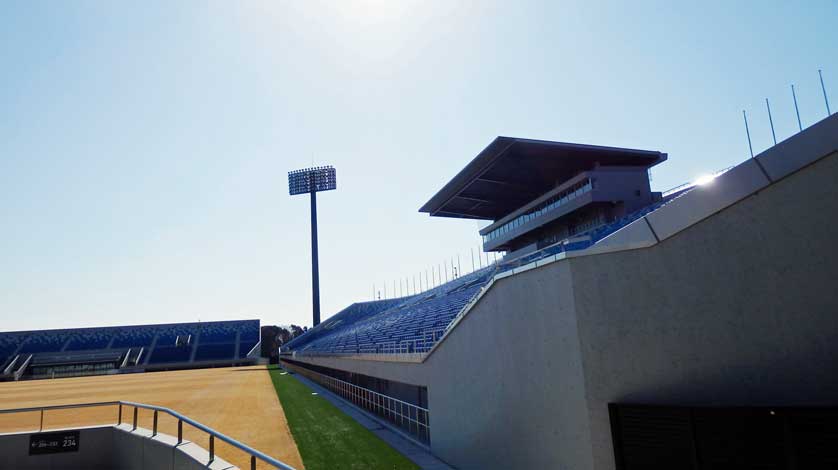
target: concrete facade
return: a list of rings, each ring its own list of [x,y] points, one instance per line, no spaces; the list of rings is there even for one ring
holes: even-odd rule
[[[834,116],[720,177],[718,184],[695,189],[659,212],[642,218],[591,249],[498,276],[487,291],[422,363],[405,363],[330,357],[296,357],[300,361],[428,387],[432,453],[458,469],[537,468],[612,470],[615,466],[607,404],[612,402],[687,405],[836,405],[838,393],[838,288],[838,221],[838,116]]]
[[[834,290],[838,272],[838,224],[825,215],[838,215],[838,154],[834,154],[648,249],[569,259],[573,279],[576,310],[585,374],[585,385],[595,469],[614,469],[614,462],[607,406],[608,402],[707,405],[834,405],[838,399],[838,316],[838,291]]]

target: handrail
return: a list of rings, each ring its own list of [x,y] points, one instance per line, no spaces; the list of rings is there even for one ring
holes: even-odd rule
[[[340,398],[355,406],[370,412],[396,425],[393,430],[403,435],[410,440],[427,447],[430,439],[430,424],[428,408],[403,401],[388,395],[323,374],[293,363],[285,363],[282,367],[297,373],[322,386]],[[404,427],[407,423],[406,433]]]
[[[379,392],[356,385],[349,382],[308,369],[303,368],[306,373],[310,373],[327,378],[347,386],[352,386],[363,390],[370,393],[381,396],[393,401],[427,412],[430,410],[421,406],[417,405],[383,394]],[[291,364],[296,368],[302,368],[299,366],[295,365]]]
[[[118,405],[120,401],[108,401],[104,402],[96,402],[80,404],[55,405],[24,408],[8,409],[0,409],[0,414],[17,413],[39,411],[45,410],[43,411],[62,409],[69,409],[89,407],[108,406]]]
[[[18,355],[14,356],[12,360],[6,367],[3,371],[2,374],[4,375],[9,374],[20,357],[19,353]]]
[[[132,349],[133,348],[129,348],[125,355],[125,357],[120,366],[120,368],[123,368],[127,366],[130,356]]]
[[[25,371],[26,369],[32,361],[33,357],[33,354],[29,354],[27,358],[23,363],[17,370],[16,372],[13,372],[15,380],[19,380],[22,375]]]
[[[251,349],[247,354],[245,357],[250,357],[254,352],[257,348],[261,348],[261,338]]]
[[[154,411],[153,426],[153,435],[157,435],[158,412],[166,413],[178,420],[178,446],[183,442],[182,426],[184,422],[210,435],[210,462],[214,461],[214,439],[217,438],[230,445],[249,454],[251,458],[251,469],[256,470],[256,458],[281,470],[295,470],[294,468],[209,427],[175,411],[165,407],[127,401],[108,401],[102,402],[56,405],[11,409],[0,409],[0,414],[4,414],[41,411],[41,432],[43,428],[43,413],[50,410],[69,409],[108,406],[119,406],[118,419],[118,424],[122,424],[122,406],[134,407],[133,420],[133,428],[137,429],[137,410],[141,408]]]

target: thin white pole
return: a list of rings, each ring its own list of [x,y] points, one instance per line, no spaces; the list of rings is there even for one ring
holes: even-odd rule
[[[796,114],[799,127],[799,130],[802,131],[802,124],[799,112],[798,103],[796,97],[795,89],[794,84],[791,84],[791,87],[793,98]]]
[[[754,155],[750,136],[749,129],[746,112],[747,111],[743,110],[743,117],[745,125],[746,130],[746,134],[748,142],[751,159]]]
[[[771,129],[773,141],[775,146],[777,145],[775,130],[774,131],[773,119],[771,113],[770,105],[768,99],[766,98],[765,100],[767,108],[768,115]]]

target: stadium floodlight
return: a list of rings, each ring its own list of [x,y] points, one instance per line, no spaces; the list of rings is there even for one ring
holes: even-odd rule
[[[316,193],[336,189],[336,172],[332,166],[323,166],[292,171],[288,173],[289,195],[310,194],[311,214],[312,273],[313,319],[313,327],[318,325],[320,321],[319,274]]]
[[[313,194],[317,192],[336,189],[336,170],[331,166],[326,166],[322,167],[317,167],[309,168],[288,172],[289,190],[290,195],[295,195],[307,193]]]

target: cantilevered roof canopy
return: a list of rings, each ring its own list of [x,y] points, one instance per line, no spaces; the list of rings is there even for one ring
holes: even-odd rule
[[[598,163],[603,166],[621,166],[650,167],[665,160],[668,155],[660,152],[516,138],[500,136],[496,138],[462,170],[418,210],[434,216],[497,220],[582,171],[591,169]]]

